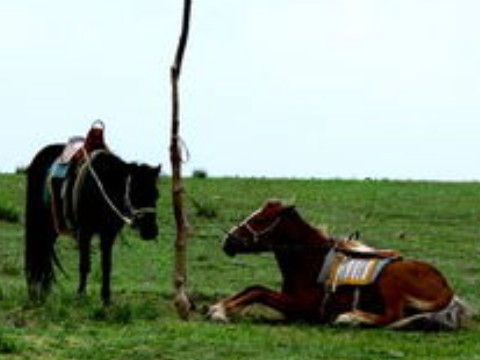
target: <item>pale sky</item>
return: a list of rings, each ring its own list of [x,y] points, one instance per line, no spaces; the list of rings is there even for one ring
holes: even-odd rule
[[[209,175],[286,177],[480,180],[480,0],[194,0],[191,31],[181,81],[181,131],[191,156],[184,169],[187,176],[195,169],[205,169]],[[101,118],[107,125],[107,141],[112,149],[128,161],[162,162],[169,172],[170,91],[169,74],[179,32],[182,0],[0,0],[0,119],[0,171],[11,171],[28,163],[35,152],[48,143],[66,140],[69,136],[84,134],[95,119]]]

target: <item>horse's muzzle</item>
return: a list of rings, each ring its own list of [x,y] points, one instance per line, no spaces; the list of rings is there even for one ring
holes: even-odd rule
[[[155,214],[146,213],[148,214],[141,214],[134,217],[131,226],[133,229],[137,230],[140,236],[144,240],[154,240],[158,235],[158,223],[157,225]]]
[[[158,229],[159,228],[155,227],[154,228],[140,229],[140,236],[143,240],[152,241],[150,240],[155,240],[158,236]]]
[[[225,239],[223,245],[223,250],[228,256],[232,257],[236,255],[239,251],[242,246],[242,243],[240,239],[236,237],[229,234]]]

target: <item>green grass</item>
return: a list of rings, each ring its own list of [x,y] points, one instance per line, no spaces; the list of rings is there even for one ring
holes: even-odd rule
[[[77,255],[75,242],[63,236],[57,243],[59,256],[69,276],[60,275],[52,293],[44,306],[34,306],[27,301],[23,273],[23,216],[25,181],[23,175],[0,175],[0,208],[12,209],[18,216],[18,222],[0,218],[0,359],[166,359],[480,359],[480,328],[477,317],[466,329],[451,333],[397,332],[379,329],[375,330],[326,327],[301,324],[284,324],[270,321],[275,315],[257,307],[227,325],[207,322],[201,313],[202,308],[249,285],[256,283],[277,288],[281,280],[271,255],[246,256],[230,259],[221,252],[222,229],[229,229],[269,198],[274,197],[294,201],[302,214],[311,223],[324,226],[332,234],[345,235],[359,229],[365,242],[375,246],[398,249],[406,256],[430,261],[443,272],[460,295],[477,309],[480,302],[480,228],[480,184],[380,181],[292,180],[191,178],[186,183],[188,194],[196,203],[187,200],[192,235],[189,246],[189,287],[198,309],[187,323],[177,318],[172,302],[172,268],[174,229],[170,206],[170,183],[162,178],[161,187],[162,197],[158,205],[161,236],[159,242],[143,242],[130,230],[124,231],[115,248],[112,285],[114,305],[103,309],[99,297],[100,275],[97,250],[93,256],[93,269],[89,284],[89,295],[84,299],[77,299],[75,292],[77,277]]]

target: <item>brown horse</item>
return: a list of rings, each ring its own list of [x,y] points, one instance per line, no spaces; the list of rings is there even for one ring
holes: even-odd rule
[[[281,292],[274,291],[263,286],[252,286],[237,294],[221,301],[210,307],[209,316],[212,320],[227,321],[230,316],[255,303],[263,304],[280,312],[288,319],[320,323],[333,323],[378,326],[387,326],[393,328],[430,328],[457,329],[468,315],[468,307],[456,297],[443,275],[431,265],[420,261],[402,259],[393,252],[377,250],[361,245],[359,250],[348,249],[350,240],[341,240],[330,237],[320,229],[311,226],[300,216],[294,206],[288,206],[278,200],[271,200],[228,233],[224,243],[224,251],[231,256],[243,253],[273,252],[281,272],[283,282]],[[364,257],[368,254],[379,260],[385,260],[383,267],[371,283],[364,285],[338,284],[331,286],[320,274],[325,272],[327,260],[334,253],[343,256],[349,252],[357,257]]]

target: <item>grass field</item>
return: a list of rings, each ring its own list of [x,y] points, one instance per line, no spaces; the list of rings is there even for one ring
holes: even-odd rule
[[[68,275],[59,274],[57,283],[46,304],[38,307],[28,303],[23,276],[23,210],[25,186],[23,175],[0,175],[0,316],[0,358],[41,360],[46,359],[203,359],[445,359],[480,359],[480,329],[478,316],[464,329],[457,332],[429,333],[313,326],[305,324],[288,324],[272,321],[277,315],[257,307],[227,325],[207,322],[201,312],[203,307],[254,282],[277,288],[281,279],[271,255],[246,256],[230,259],[221,252],[222,229],[231,227],[271,197],[295,201],[299,210],[309,222],[323,226],[332,234],[340,235],[359,230],[364,240],[371,245],[399,250],[407,257],[420,258],[433,263],[445,274],[457,292],[475,308],[480,308],[480,228],[480,183],[433,183],[425,182],[253,179],[236,178],[220,179],[188,179],[186,183],[189,197],[189,218],[192,229],[189,251],[189,287],[198,308],[189,322],[179,321],[172,305],[172,263],[174,230],[170,208],[170,185],[167,179],[161,179],[162,198],[159,203],[160,238],[158,242],[141,242],[131,230],[124,231],[115,248],[112,284],[114,304],[108,308],[103,308],[99,299],[99,281],[98,252],[94,253],[89,295],[86,299],[77,299],[75,292],[77,277],[77,255],[74,241],[68,238],[60,238],[57,245],[60,258]]]

